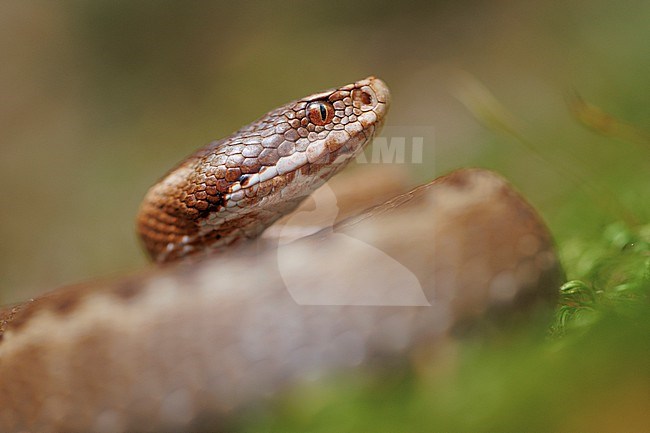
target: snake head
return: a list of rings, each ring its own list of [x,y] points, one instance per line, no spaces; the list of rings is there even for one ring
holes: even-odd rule
[[[203,251],[220,250],[242,240],[254,238],[280,217],[294,209],[300,202],[358,155],[379,131],[387,114],[390,98],[388,87],[379,78],[369,77],[354,83],[320,92],[288,103],[270,112],[226,138],[210,143],[187,158],[148,191],[138,217],[138,230],[148,252],[157,261],[169,261]]]

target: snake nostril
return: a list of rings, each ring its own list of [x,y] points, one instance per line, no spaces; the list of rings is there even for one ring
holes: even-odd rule
[[[368,92],[363,90],[357,89],[352,92],[352,99],[356,102],[361,104],[359,105],[371,105],[373,102],[373,96]]]

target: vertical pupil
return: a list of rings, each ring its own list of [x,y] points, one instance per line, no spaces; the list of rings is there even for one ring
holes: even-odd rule
[[[327,119],[327,110],[324,104],[319,104],[320,115],[323,122],[324,121]]]

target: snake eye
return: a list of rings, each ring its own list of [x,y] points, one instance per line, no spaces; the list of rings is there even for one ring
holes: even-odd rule
[[[309,104],[306,109],[307,111],[307,115],[311,123],[318,126],[323,126],[331,121],[334,116],[334,111],[333,107],[330,102],[324,101],[317,101]]]

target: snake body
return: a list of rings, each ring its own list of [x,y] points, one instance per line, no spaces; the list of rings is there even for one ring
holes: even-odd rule
[[[172,263],[113,280],[61,288],[27,303],[0,311],[0,431],[78,432],[163,431],[215,431],[231,428],[231,421],[296,383],[408,359],[432,352],[458,324],[492,314],[511,318],[555,301],[555,287],[562,277],[550,235],[532,208],[501,177],[483,170],[461,170],[396,197],[357,216],[287,245],[243,242],[254,237],[337,171],[370,140],[382,123],[388,106],[388,88],[376,78],[306,97],[275,110],[227,138],[211,144],[186,159],[148,192],[137,221],[146,249],[155,261]],[[176,259],[201,254],[205,249],[222,253],[184,262]]]

